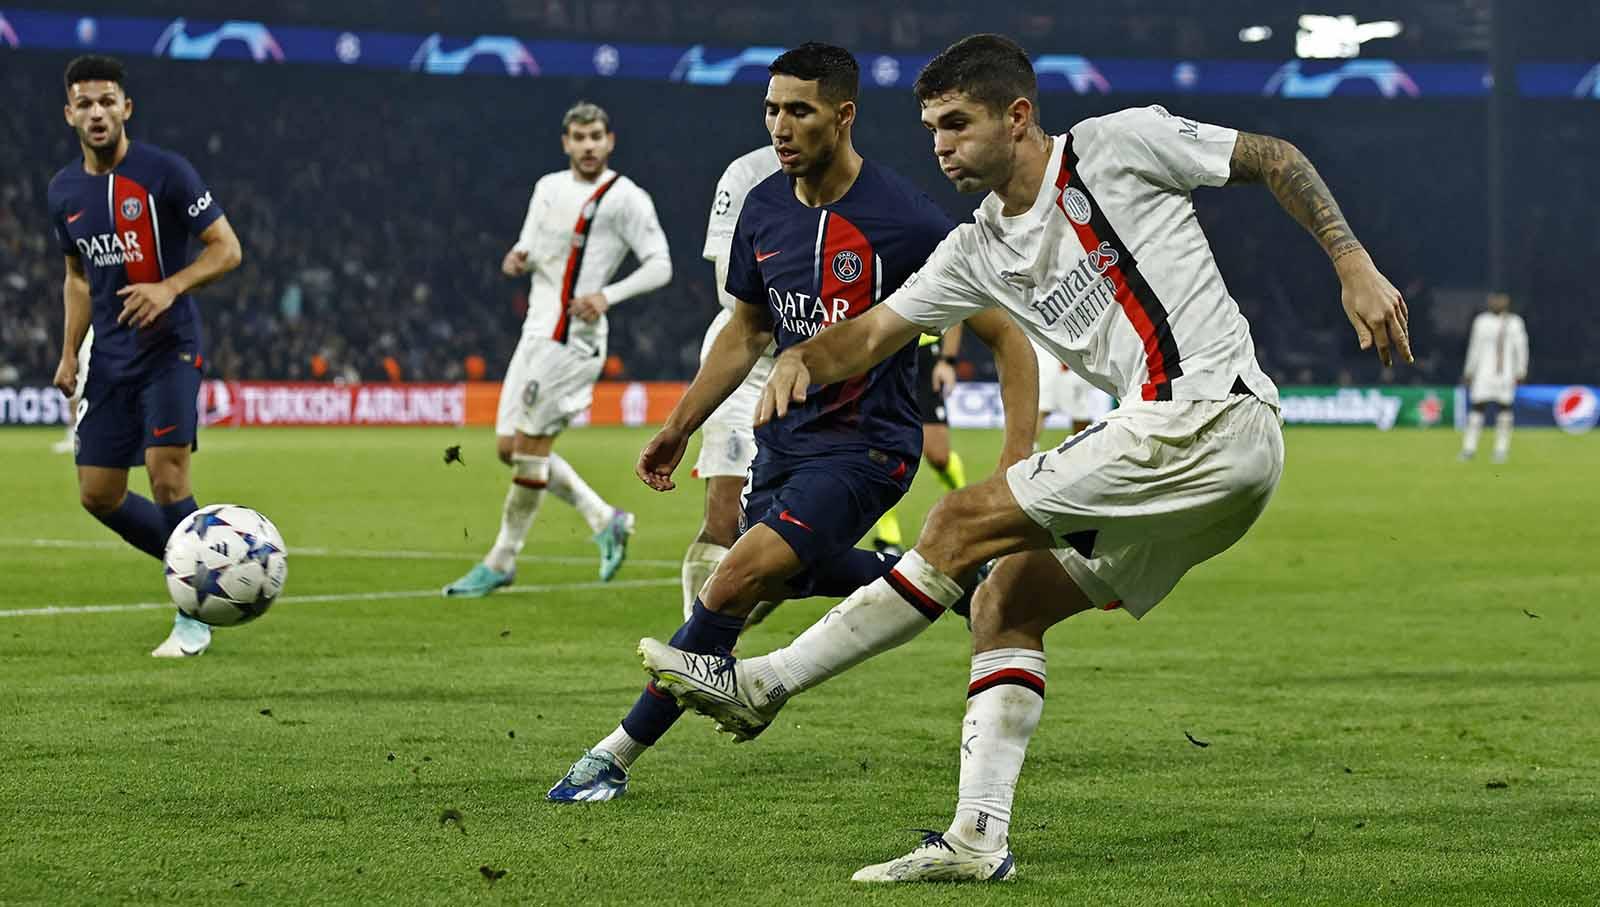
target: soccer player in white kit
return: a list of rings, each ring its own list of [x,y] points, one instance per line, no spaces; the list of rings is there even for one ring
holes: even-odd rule
[[[748,469],[755,455],[754,416],[773,361],[770,348],[757,361],[744,381],[715,411],[701,427],[701,446],[693,474],[706,482],[703,523],[695,541],[686,550],[681,572],[684,616],[687,620],[699,591],[737,539],[742,490]],[[746,195],[755,186],[780,168],[775,148],[768,144],[742,155],[730,163],[716,184],[702,257],[714,264],[717,298],[722,308],[706,331],[700,355],[703,364],[718,335],[731,320],[738,301],[726,292],[729,250]],[[768,609],[757,606],[762,615]]]
[[[1514,418],[1513,409],[1516,387],[1526,379],[1529,355],[1527,332],[1522,317],[1509,311],[1510,299],[1506,293],[1491,293],[1488,299],[1488,311],[1479,313],[1472,323],[1464,371],[1471,406],[1459,458],[1468,461],[1475,455],[1488,408],[1492,404],[1496,407],[1495,422],[1496,435],[1492,458],[1495,463],[1504,463],[1509,453]]]
[[[617,304],[665,285],[671,278],[670,252],[648,192],[606,166],[616,142],[604,109],[582,101],[568,110],[563,119],[562,148],[569,158],[569,168],[545,175],[536,183],[520,237],[502,261],[502,272],[513,277],[532,271],[524,329],[501,386],[496,429],[499,456],[513,468],[512,484],[505,499],[500,532],[485,559],[443,590],[448,597],[481,597],[514,581],[515,563],[546,490],[577,508],[591,528],[600,551],[599,578],[609,581],[621,566],[634,523],[634,515],[608,505],[552,448],[558,434],[589,406],[606,358],[607,311]],[[640,265],[615,283],[611,279],[630,250]]]
[[[1042,437],[1048,417],[1057,414],[1065,416],[1071,423],[1073,432],[1081,431],[1113,409],[1110,395],[1092,386],[1088,381],[1057,359],[1054,353],[1035,342],[1033,345],[1039,360],[1040,380],[1038,435]]]
[[[990,191],[971,223],[956,227],[918,274],[876,309],[784,352],[775,364],[757,419],[782,418],[807,387],[857,374],[926,329],[936,330],[986,308],[1002,306],[1026,333],[1099,388],[1125,401],[1117,410],[1056,448],[1022,460],[1000,475],[945,496],[930,515],[918,544],[887,576],[861,589],[789,645],[765,657],[729,661],[697,681],[677,667],[657,674],[657,685],[745,740],[764,730],[788,697],[915,636],[920,629],[904,616],[906,600],[949,607],[982,564],[1001,558],[974,600],[971,684],[960,740],[959,801],[953,823],[901,858],[859,871],[856,881],[1006,880],[1016,871],[1007,840],[1014,786],[1043,705],[1046,629],[1082,610],[1118,607],[1139,618],[1166,596],[1188,569],[1232,546],[1262,512],[1280,477],[1284,458],[1276,389],[1257,364],[1246,321],[1223,283],[1189,197],[1195,187],[1264,182],[1286,211],[1318,238],[1341,278],[1343,305],[1364,349],[1374,345],[1386,365],[1393,347],[1410,361],[1406,306],[1395,288],[1377,271],[1311,164],[1290,143],[1175,117],[1160,108],[1131,109],[1081,122],[1066,134],[1051,137],[1037,123],[1036,79],[1025,51],[1003,36],[977,35],[958,42],[927,64],[915,86],[940,166],[960,191]]]

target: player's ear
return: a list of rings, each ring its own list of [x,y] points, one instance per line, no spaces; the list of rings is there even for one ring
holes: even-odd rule
[[[1025,97],[1019,97],[1013,101],[1007,110],[1007,124],[1014,138],[1020,139],[1025,135],[1033,117],[1033,109],[1031,101]]]
[[[852,100],[846,100],[839,105],[837,109],[837,116],[841,129],[850,128],[853,124],[857,112],[856,102]]]

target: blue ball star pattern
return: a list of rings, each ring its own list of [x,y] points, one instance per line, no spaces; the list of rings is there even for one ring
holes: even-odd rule
[[[190,531],[197,535],[200,539],[204,540],[209,529],[215,526],[226,527],[230,525],[215,512],[201,512],[196,517]]]
[[[271,555],[281,553],[282,549],[263,538],[247,533],[240,533],[247,547],[245,561],[253,561],[261,565],[264,570],[268,568]]]
[[[182,579],[196,591],[196,605],[204,604],[208,596],[217,596],[227,598],[226,592],[220,585],[220,578],[225,569],[212,569],[206,566],[202,559],[196,558],[194,573],[190,576]]]

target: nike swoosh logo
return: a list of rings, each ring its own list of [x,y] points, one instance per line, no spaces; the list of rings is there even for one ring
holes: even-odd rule
[[[170,433],[176,429],[177,425],[172,425],[166,427],[153,429],[153,436],[158,438]]]
[[[793,516],[787,509],[779,514],[780,521],[787,522],[796,525],[809,532],[814,531],[808,524]]]
[[[755,259],[758,264],[768,259],[781,253],[781,250],[772,251],[764,253],[759,251],[755,251]]]
[[[67,216],[66,222],[70,224],[81,218],[85,212],[83,209],[78,212]]]

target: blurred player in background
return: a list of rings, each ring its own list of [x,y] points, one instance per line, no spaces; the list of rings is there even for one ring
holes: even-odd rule
[[[958,323],[943,334],[925,334],[918,339],[916,391],[923,428],[923,457],[947,491],[958,489],[966,485],[963,459],[951,446],[946,400],[956,381],[955,367],[958,361],[963,329]],[[890,508],[875,526],[874,548],[899,555],[904,547],[903,532],[895,508]]]
[[[1038,433],[1042,441],[1047,420],[1053,415],[1060,415],[1071,421],[1070,432],[1074,434],[1086,428],[1112,409],[1112,399],[1057,359],[1050,351],[1035,343],[1034,348],[1038,357],[1040,373],[1040,388]]]
[[[81,506],[135,547],[160,560],[172,529],[196,508],[189,477],[191,453],[197,446],[198,397],[203,361],[199,308],[189,292],[212,282],[239,266],[241,247],[218,202],[190,164],[181,156],[129,138],[124,127],[134,114],[121,62],[105,56],[82,56],[70,62],[65,74],[65,119],[77,134],[82,156],[56,173],[48,188],[49,214],[65,259],[63,351],[53,384],[76,402],[76,460]],[[170,636],[151,653],[159,657],[197,656],[210,645],[211,627],[176,612]],[[153,501],[128,490],[128,469],[141,463],[147,469]],[[190,237],[200,238],[201,252],[190,262]],[[79,356],[86,343],[92,354],[82,368]]]
[[[754,430],[755,411],[772,364],[772,347],[761,354],[745,379],[700,427],[701,446],[693,474],[706,482],[703,522],[698,536],[685,553],[682,569],[683,615],[687,620],[700,590],[737,539],[742,508],[741,492],[756,452]],[[776,152],[770,144],[746,153],[729,164],[716,185],[702,255],[714,265],[716,290],[721,309],[706,331],[700,358],[703,365],[720,333],[731,322],[738,302],[726,290],[729,251],[738,219],[749,191],[780,168]]]
[[[667,284],[672,279],[669,249],[649,193],[607,166],[616,141],[605,111],[593,103],[578,102],[563,115],[561,143],[570,167],[544,176],[535,185],[519,239],[502,260],[501,271],[512,278],[532,271],[527,311],[520,340],[507,367],[500,394],[496,427],[498,455],[514,469],[498,535],[485,559],[443,590],[446,597],[482,597],[514,581],[516,562],[546,490],[576,508],[589,525],[600,553],[599,578],[609,581],[622,566],[635,516],[606,503],[553,448],[556,438],[589,405],[606,357],[607,313],[612,306]],[[630,250],[640,264],[626,277],[612,283],[613,276]]]
[[[1463,379],[1468,388],[1470,408],[1459,458],[1465,462],[1475,455],[1487,412],[1492,405],[1495,410],[1495,441],[1492,457],[1494,463],[1503,463],[1508,458],[1514,421],[1514,402],[1517,385],[1525,381],[1529,362],[1529,346],[1525,324],[1520,315],[1510,312],[1510,296],[1498,291],[1488,296],[1488,311],[1477,314],[1471,326]]]
[[[775,58],[765,101],[766,123],[782,169],[749,190],[730,245],[725,289],[737,302],[732,318],[716,339],[694,380],[663,426],[642,451],[635,472],[652,489],[666,492],[691,436],[742,383],[771,344],[787,349],[831,326],[864,317],[908,278],[953,226],[945,213],[905,178],[860,156],[852,144],[860,66],[843,48],[807,42]],[[821,595],[843,595],[889,571],[896,559],[855,546],[888,507],[904,496],[919,463],[922,434],[915,398],[915,345],[908,335],[875,366],[853,379],[811,387],[790,418],[756,430],[757,453],[744,489],[742,533],[701,590],[671,643],[709,666],[731,650],[752,609],[761,602]],[[670,729],[682,712],[672,698],[650,683],[615,729],[584,753],[546,795],[555,802],[611,800],[626,793],[631,765]],[[971,320],[972,330],[994,350],[1009,413],[1001,468],[1031,453],[1037,366],[1025,338],[1009,318],[991,311]],[[943,613],[943,608],[900,605],[888,632],[914,635]]]
[[[959,796],[953,822],[898,859],[861,869],[853,878],[869,882],[1006,880],[1016,871],[1008,839],[1016,782],[1045,701],[1045,632],[1070,616],[1097,608],[1119,608],[1140,618],[1167,596],[1190,568],[1232,547],[1263,512],[1281,476],[1284,452],[1276,388],[1257,363],[1248,324],[1224,284],[1190,198],[1198,187],[1264,183],[1287,213],[1316,237],[1341,281],[1343,307],[1364,349],[1375,344],[1385,367],[1393,349],[1410,362],[1406,303],[1373,263],[1310,162],[1288,142],[1176,117],[1158,107],[1130,109],[1083,121],[1054,137],[1039,126],[1036,77],[1024,49],[1000,35],[975,35],[947,48],[921,71],[915,88],[940,167],[960,191],[989,193],[973,217],[942,242],[923,268],[880,307],[779,354],[758,417],[784,423],[812,384],[840,381],[871,367],[911,338],[998,306],[1059,360],[1125,402],[1117,410],[1053,450],[1035,454],[977,485],[946,495],[930,515],[918,544],[883,578],[857,592],[786,647],[754,660],[714,659],[642,641],[655,685],[746,739],[762,733],[790,697],[914,635],[888,622],[907,604],[947,608],[961,597],[980,564],[1001,558],[975,596],[972,618],[974,652],[960,744]]]

